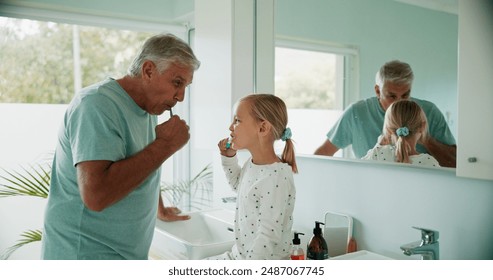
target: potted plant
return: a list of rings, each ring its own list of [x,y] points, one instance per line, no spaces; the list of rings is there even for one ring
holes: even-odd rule
[[[207,164],[192,180],[185,180],[172,183],[166,182],[161,182],[161,193],[167,205],[180,205],[190,210],[199,210],[212,205],[212,169],[211,164]],[[48,197],[49,192],[51,169],[51,165],[47,164],[38,164],[23,168],[19,171],[11,171],[1,168],[0,179],[0,197],[27,196],[39,197],[44,199]],[[7,259],[19,248],[30,243],[40,241],[42,237],[42,231],[38,229],[36,230],[28,230],[22,233],[17,243],[1,252],[0,259]],[[184,197],[188,197],[188,201],[183,201]]]

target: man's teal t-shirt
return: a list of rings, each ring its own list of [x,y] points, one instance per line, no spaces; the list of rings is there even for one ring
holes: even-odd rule
[[[50,191],[46,210],[42,242],[42,259],[147,259],[150,245],[152,240],[157,212],[160,171],[154,172],[140,185],[123,199],[98,213],[85,207],[81,199],[76,176],[76,164],[84,161],[101,160],[118,161],[132,156],[140,151],[155,139],[155,127],[157,123],[157,117],[149,114],[140,108],[115,80],[107,79],[99,83],[83,89],[69,105],[59,132],[58,141],[52,168]]]
[[[337,122],[327,134],[327,138],[339,149],[352,145],[352,149],[356,157],[360,158],[366,155],[368,151],[376,145],[378,138],[382,133],[385,113],[376,96],[356,102],[350,105],[344,112]],[[431,102],[414,98],[410,99],[414,101],[423,109],[427,118],[429,130],[428,134],[440,142],[449,145],[455,145],[456,143],[443,115],[437,107]],[[417,151],[421,153],[427,153],[427,150],[421,145],[417,145]]]

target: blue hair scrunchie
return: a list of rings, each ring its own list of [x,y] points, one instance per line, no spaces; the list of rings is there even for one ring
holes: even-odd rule
[[[281,137],[282,140],[285,141],[291,139],[292,135],[291,129],[288,126],[283,132],[283,133]]]
[[[397,136],[404,137],[409,135],[409,130],[408,128],[404,126],[405,127],[401,127],[396,130],[396,132]]]

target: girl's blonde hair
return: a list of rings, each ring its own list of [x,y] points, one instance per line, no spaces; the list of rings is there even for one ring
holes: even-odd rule
[[[398,162],[410,163],[409,155],[412,149],[410,142],[409,144],[410,139],[414,138],[416,133],[421,133],[420,139],[417,141],[426,139],[428,127],[425,113],[417,103],[411,100],[400,100],[391,104],[386,111],[383,130],[383,138],[380,144],[387,144],[391,143],[395,145],[396,149],[396,158]]]
[[[288,119],[287,108],[283,100],[276,96],[271,94],[261,94],[250,94],[240,99],[239,102],[245,101],[250,103],[251,107],[251,115],[259,121],[268,121],[272,126],[272,133],[275,140],[279,140],[286,133],[286,129],[290,132],[289,128],[287,128]],[[290,165],[294,173],[298,173],[293,142],[290,137],[285,138],[285,146],[281,157],[281,161]]]

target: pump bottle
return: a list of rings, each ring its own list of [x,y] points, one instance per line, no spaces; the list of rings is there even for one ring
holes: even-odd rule
[[[313,236],[309,242],[307,246],[307,259],[312,260],[322,260],[327,259],[329,258],[327,244],[324,238],[323,239],[322,229],[320,228],[320,224],[324,225],[325,224],[317,221],[315,223],[315,227],[313,230]]]
[[[299,233],[295,232],[294,235],[293,244],[290,256],[291,261],[292,260],[303,260],[305,259],[305,255],[303,250],[300,246],[300,242],[299,235],[304,235],[303,233]]]

